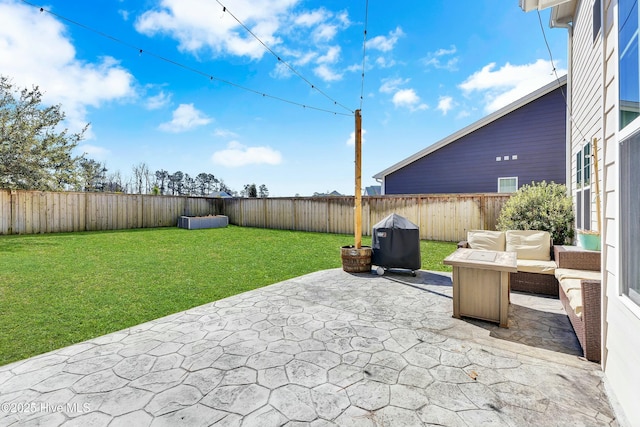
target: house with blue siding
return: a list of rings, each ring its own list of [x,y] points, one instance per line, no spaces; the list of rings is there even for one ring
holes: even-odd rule
[[[382,194],[482,193],[513,192],[523,185],[544,180],[548,182],[565,183],[567,174],[566,167],[566,103],[565,98],[566,80],[564,76],[493,113],[375,175],[375,179],[382,184]]]

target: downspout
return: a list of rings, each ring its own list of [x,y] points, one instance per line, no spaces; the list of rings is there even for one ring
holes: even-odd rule
[[[376,182],[380,183],[381,185],[381,195],[385,195],[385,181],[386,177],[385,175],[382,179],[380,178],[375,178]]]
[[[573,197],[572,178],[572,127],[573,123],[572,118],[572,72],[573,32],[573,28],[571,23],[558,22],[553,20],[553,12],[550,18],[550,28],[566,28],[568,32],[567,78],[567,88],[565,96],[566,104],[566,145],[565,149],[566,153],[565,182],[568,197]]]

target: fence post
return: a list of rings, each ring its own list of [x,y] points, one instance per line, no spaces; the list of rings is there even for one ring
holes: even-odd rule
[[[486,195],[481,193],[480,198],[480,221],[482,225],[483,229],[487,230],[488,227],[486,219]]]
[[[15,217],[17,219],[17,215],[15,211],[15,202],[14,198],[16,194],[16,190],[11,190],[10,193],[10,214],[8,228],[8,234],[13,234]]]

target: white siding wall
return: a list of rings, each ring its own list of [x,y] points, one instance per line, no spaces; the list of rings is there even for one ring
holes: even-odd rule
[[[593,41],[593,0],[580,1],[576,10],[573,38],[572,79],[572,99],[571,162],[572,195],[576,206],[576,155],[586,143],[591,142],[595,137],[601,142],[603,125],[603,75],[602,36]],[[591,192],[591,230],[597,230],[597,221],[595,201],[595,169],[592,161]],[[601,167],[602,151],[599,147],[598,159]]]
[[[632,303],[625,297],[620,295],[618,241],[620,233],[618,188],[620,180],[618,166],[618,54],[617,0],[603,0],[603,18],[604,44],[603,57],[605,65],[604,83],[604,142],[601,147],[603,159],[603,248],[603,285],[605,294],[603,299],[604,339],[603,365],[609,386],[620,405],[630,426],[640,426],[640,351],[640,307]]]

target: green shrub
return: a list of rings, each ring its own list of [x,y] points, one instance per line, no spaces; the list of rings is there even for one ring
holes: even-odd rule
[[[551,232],[554,244],[570,244],[574,235],[573,223],[574,216],[571,198],[567,196],[565,185],[542,182],[537,183],[533,182],[529,185],[524,185],[504,204],[499,217],[497,225],[497,230],[539,230]]]

